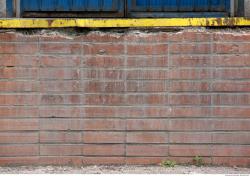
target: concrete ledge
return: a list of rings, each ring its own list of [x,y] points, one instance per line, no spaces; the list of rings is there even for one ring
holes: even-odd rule
[[[250,18],[167,18],[133,19],[24,19],[20,18],[8,19],[0,19],[0,28],[51,28],[74,27],[84,27],[91,28],[104,27],[102,28],[109,27],[178,27],[190,27],[194,26],[198,27],[215,26],[250,26]]]

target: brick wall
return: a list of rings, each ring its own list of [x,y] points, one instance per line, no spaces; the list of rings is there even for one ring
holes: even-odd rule
[[[129,32],[122,34],[94,32],[74,38],[53,35],[47,36],[42,35],[26,36],[14,33],[0,33],[0,165],[21,164],[155,164],[167,159],[174,160],[180,163],[191,163],[194,156],[202,156],[207,164],[216,164],[250,166],[250,33],[215,31],[202,32],[185,30],[177,33],[166,33],[162,32],[148,33]]]

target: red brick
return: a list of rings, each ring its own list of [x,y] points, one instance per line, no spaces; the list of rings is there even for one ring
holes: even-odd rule
[[[250,121],[248,120],[234,119],[230,120],[232,119],[223,119],[221,120],[213,120],[212,122],[213,126],[213,130],[216,131],[249,131],[250,127]]]
[[[213,45],[215,46],[214,47],[213,49],[215,53],[220,54],[246,54],[250,53],[250,44],[248,43],[217,43]]]
[[[68,43],[75,42],[81,42],[81,37],[79,36],[67,36],[58,34],[54,34],[52,35],[40,35],[39,37],[39,41],[42,42],[47,42],[51,43],[56,42]]]
[[[43,143],[47,143],[52,144],[57,143],[61,143],[65,144],[70,143],[81,143],[82,139],[81,138],[81,132],[40,132],[40,142]]]
[[[78,67],[80,64],[80,60],[82,59],[78,56],[40,56],[40,61],[41,67],[45,68],[50,67]]]
[[[38,130],[39,128],[39,120],[37,119],[0,119],[0,131],[19,131],[23,130],[24,131],[31,131]]]
[[[213,104],[218,105],[250,105],[250,95],[244,94],[240,95],[230,94],[218,94],[213,96]]]
[[[129,143],[139,143],[137,144],[150,143],[148,144],[153,143],[168,143],[168,134],[163,132],[135,132],[131,132],[127,133],[127,138],[126,142]]]
[[[125,164],[125,157],[121,157],[117,156],[113,157],[109,156],[111,157],[102,157],[98,156],[92,157],[85,156],[83,159],[82,163],[86,165],[105,165],[103,164],[108,165],[120,165]]]
[[[168,65],[168,57],[166,56],[161,56],[163,57],[159,56],[147,57],[145,56],[141,57],[137,56],[138,57],[128,57],[127,60],[127,66],[130,68],[134,68],[143,67],[147,68],[148,67],[162,67],[166,68]]]
[[[218,82],[214,82],[213,87],[213,91],[220,92],[250,92],[250,82],[246,81],[216,81]]]
[[[225,69],[218,69],[214,71],[214,78],[219,79],[250,79],[250,69],[239,68],[237,69],[229,69],[223,68]]]
[[[210,44],[200,44],[187,43],[185,44],[171,44],[170,47],[170,53],[173,54],[210,54],[211,52],[211,48]]]
[[[169,129],[172,131],[207,131],[212,129],[212,122],[211,120],[193,119],[175,119],[177,120],[172,119],[171,121],[170,119]]]
[[[88,120],[84,120],[84,125],[83,123],[84,128],[83,128],[84,130],[99,131],[99,130],[106,131],[121,131],[125,130],[125,122],[124,120],[114,119],[90,119]]]
[[[239,117],[244,118],[249,118],[250,116],[250,111],[249,107],[216,107],[214,108],[213,109],[213,115],[218,118],[221,117],[230,117],[235,118]]]
[[[116,143],[116,144],[120,143],[124,143],[125,141],[125,133],[121,132],[83,132],[82,137],[82,139],[85,144],[88,143],[101,143],[99,144],[108,143]]]
[[[87,144],[82,147],[82,149],[83,155],[88,156],[124,156],[125,152],[125,148],[124,145],[118,144],[113,144],[101,145],[91,144]]]
[[[171,33],[173,34],[169,35],[169,40],[173,42],[210,42],[211,38],[211,34],[210,33],[194,31],[183,31],[176,33]]]
[[[0,54],[35,54],[39,51],[38,50],[37,44],[23,43],[1,43],[0,46]]]
[[[38,105],[39,103],[39,96],[37,95],[31,95],[27,94],[25,95],[0,95],[0,103],[1,107],[3,105],[27,105],[25,106],[30,105]]]
[[[187,156],[193,157],[198,156],[211,156],[211,146],[207,145],[170,145],[169,148],[169,155],[172,156],[182,156],[180,157]]]
[[[171,71],[170,69],[169,75],[170,79],[177,80],[200,80],[212,78],[211,70],[207,69],[172,69]]]
[[[67,131],[65,130],[72,131],[78,131],[83,129],[83,121],[78,119],[59,119],[50,118],[46,119],[40,119],[40,130],[61,131]]]
[[[136,44],[138,45],[133,44],[133,45],[131,44],[127,46],[127,54],[130,55],[166,55],[168,52],[168,45],[166,44],[156,44],[146,45],[142,45]]]
[[[234,133],[230,132],[221,132],[219,133],[214,133],[213,136],[213,143],[218,144],[250,144],[250,134],[247,132],[241,132],[243,133],[239,132],[235,133],[234,131]]]
[[[171,56],[171,62],[172,60],[171,66],[178,67],[206,67],[211,65],[211,58],[208,56],[194,56],[178,55],[175,55]]]
[[[166,70],[161,70],[157,69],[159,70],[127,70],[127,74],[126,78],[129,80],[164,80],[168,79],[168,71]]]
[[[80,90],[80,81],[70,81],[72,80],[65,81],[67,80],[61,81],[54,81],[50,80],[52,81],[40,81],[40,91],[43,92],[79,92]]]
[[[127,122],[127,130],[136,131],[155,131],[168,130],[168,120],[160,119],[128,119]]]
[[[230,166],[234,166],[249,167],[250,165],[250,159],[246,157],[213,157],[213,165],[217,165],[221,166],[223,165]]]
[[[86,69],[82,69],[81,71],[81,75],[82,79],[91,79],[91,80],[95,79],[102,80],[102,79],[109,80],[120,80],[124,79],[125,75],[125,72],[122,70],[103,70],[97,69],[99,70],[90,69],[92,70]]]
[[[127,157],[126,160],[126,164],[129,165],[154,165],[162,163],[162,161],[166,160],[168,158],[164,156],[165,157]]]
[[[84,118],[85,117],[104,117],[108,118],[111,117],[115,117],[113,116],[117,117],[116,112],[117,112],[117,108],[111,107],[87,107],[83,109]]]
[[[39,113],[38,108],[34,107],[30,107],[24,106],[17,107],[13,106],[14,107],[0,107],[0,117],[5,118],[24,118],[22,117],[29,118],[38,117]]]
[[[123,55],[125,51],[125,49],[123,45],[121,44],[106,44],[108,43],[102,44],[98,44],[92,43],[94,44],[83,45],[83,54],[86,55],[117,55]]]
[[[61,104],[66,105],[76,105],[81,104],[81,96],[79,95],[63,95],[65,94],[58,95],[52,94],[54,95],[42,95],[41,98],[41,105],[63,105]]]
[[[122,35],[118,33],[108,33],[102,32],[104,33],[95,32],[91,32],[86,35],[83,35],[81,36],[81,40],[84,42],[105,42],[103,43],[110,42],[122,42],[124,39],[123,35]]]
[[[250,36],[249,33],[223,33],[218,32],[218,33],[213,34],[213,40],[215,41],[222,42],[220,41],[229,42],[246,42],[250,40]]]
[[[0,148],[0,156],[3,157],[14,156],[12,157],[17,156],[35,156],[39,154],[39,147],[40,146],[31,144],[29,145],[24,144],[20,145],[1,145]]]
[[[125,39],[128,43],[132,42],[145,43],[151,43],[149,44],[156,43],[167,42],[169,37],[169,34],[164,32],[154,33],[141,33],[137,34],[132,32],[133,33],[128,33],[125,38]]]
[[[221,156],[225,157],[234,156],[239,157],[243,156],[246,157],[250,156],[250,150],[249,146],[243,146],[237,145],[239,146],[222,145],[213,145],[212,151],[212,155],[215,156]]]
[[[63,43],[41,43],[40,46],[40,52],[43,54],[81,54],[82,50],[82,46],[79,44]]]
[[[83,104],[90,105],[121,105],[125,104],[125,97],[124,95],[110,94],[85,94],[83,97],[82,102],[83,100]]]
[[[126,152],[127,156],[141,156],[145,157],[150,156],[156,156],[154,157],[161,156],[168,156],[168,148],[170,148],[166,145],[127,145],[126,148]]]
[[[208,107],[173,107],[171,108],[171,112],[170,116],[173,117],[189,117],[193,118],[196,117],[206,117],[210,116],[210,108]]]
[[[57,68],[59,69],[52,68],[54,69],[48,68],[42,68],[44,69],[40,69],[40,79],[53,80],[69,80],[80,79],[80,71],[77,69],[61,69]]]
[[[200,133],[202,132],[196,133],[188,133],[184,132],[186,133],[170,133],[170,137],[169,141],[170,143],[179,144],[186,144],[190,143],[194,144],[211,143],[212,141],[212,134],[210,133]]]
[[[1,54],[0,61],[0,66],[13,67],[35,67],[39,66],[39,60],[37,56],[32,56],[13,54]]]
[[[7,67],[3,68],[0,68],[0,79],[37,79],[38,77],[38,69],[30,68],[12,68]]]
[[[71,118],[75,118],[79,117],[78,118],[82,117],[81,112],[81,108],[79,107],[68,107],[70,106],[64,107],[54,107],[48,106],[50,107],[40,107],[39,110],[40,117],[52,117],[50,118],[56,117],[61,118],[66,117]]]
[[[0,143],[3,144],[27,144],[38,143],[39,141],[39,134],[36,132],[24,132],[22,133],[18,132],[20,133],[13,132],[9,133],[11,132],[1,132],[0,135]]]
[[[38,36],[34,35],[24,35],[20,33],[12,32],[2,32],[4,33],[0,33],[0,41],[3,42],[26,42],[24,43],[29,42],[38,42]]]
[[[39,82],[33,81],[11,81],[5,80],[7,81],[0,81],[0,91],[3,92],[33,92],[38,91],[39,86]]]
[[[127,98],[126,103],[130,105],[144,105],[142,104],[151,105],[164,105],[168,104],[168,96],[163,94],[135,94],[131,95],[132,94],[128,95],[127,94]]]
[[[22,157],[0,157],[0,165],[3,166],[16,166],[21,165],[19,166],[28,165],[34,165],[38,163],[39,163],[39,157],[34,156],[28,157],[30,156],[24,156]]]
[[[84,57],[83,60],[82,66],[88,68],[117,68],[124,67],[125,65],[125,59],[123,57],[115,56],[117,57],[107,56],[94,56],[96,55],[92,56]]]
[[[81,149],[81,145],[75,145],[77,144],[69,145],[46,145],[42,144],[44,145],[40,145],[40,155],[45,156],[49,155],[50,156],[72,156],[81,155],[82,153]]]
[[[209,95],[203,95],[189,94],[191,95],[185,94],[177,94],[173,95],[170,95],[169,100],[171,105],[210,105],[211,103],[211,96]]]
[[[84,91],[87,93],[98,93],[102,92],[109,93],[115,93],[124,92],[125,90],[125,85],[124,81],[120,82],[122,81],[111,82],[107,81],[106,82],[102,81],[86,81],[83,83]]]
[[[225,55],[226,56],[222,55],[216,55],[218,56],[213,56],[213,66],[222,67],[245,67],[250,66],[250,60],[248,55],[233,55],[229,56]]]
[[[173,92],[209,92],[210,86],[208,82],[203,82],[187,81],[171,81],[170,87],[170,91]]]
[[[166,92],[168,89],[167,82],[163,81],[127,81],[127,91],[130,92],[141,92],[139,93],[148,92]]]
[[[39,165],[46,165],[44,166],[51,165],[56,165],[60,166],[65,165],[78,166],[78,167],[82,166],[83,163],[82,162],[83,157],[81,156],[40,156],[39,159]]]

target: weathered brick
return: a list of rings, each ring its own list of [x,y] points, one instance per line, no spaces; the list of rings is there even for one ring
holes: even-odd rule
[[[216,81],[218,82],[214,82],[213,87],[213,91],[218,92],[250,92],[250,82],[248,81]]]
[[[82,50],[82,46],[79,44],[62,43],[41,43],[40,46],[40,53],[45,54],[74,54],[78,55],[81,54]]]
[[[172,56],[171,57],[171,66],[176,67],[203,67],[210,66],[211,64],[211,57],[209,56],[197,56],[193,55],[195,56],[190,55],[192,56],[180,55],[174,55]]]
[[[72,118],[78,118],[82,117],[81,114],[81,108],[79,107],[68,107],[70,106],[64,107],[59,107],[47,106],[49,107],[44,106],[42,107],[40,107],[39,110],[40,117],[44,117],[44,118],[48,117],[53,118],[61,118],[65,117]]]
[[[35,67],[39,66],[39,60],[37,56],[24,55],[16,54],[1,54],[0,61],[0,66],[3,66],[11,68],[12,67]]]
[[[127,54],[130,55],[166,55],[168,52],[168,45],[166,44],[158,44],[144,45],[136,44],[138,45],[133,44],[133,45],[131,44],[127,46]]]
[[[85,94],[82,99],[83,104],[90,105],[118,105],[122,105],[126,104],[125,100],[125,96],[124,95],[116,94]]]
[[[195,44],[191,43],[187,43],[185,44],[171,44],[170,47],[170,53],[173,54],[210,54],[211,52],[211,48],[210,44],[201,44],[199,43]]]
[[[157,157],[158,156],[166,156],[164,157],[168,156],[168,148],[170,148],[166,145],[155,145],[149,144],[151,145],[127,145],[126,148],[126,152],[127,156],[142,156],[144,157],[149,156],[153,156]]]
[[[40,142],[42,143],[46,143],[50,144],[59,143],[65,144],[72,143],[81,143],[82,139],[81,138],[81,132],[40,132]]]
[[[124,145],[120,144],[111,144],[103,145],[91,144],[87,144],[82,147],[82,149],[83,155],[88,156],[124,156],[125,152],[125,149]]]
[[[127,122],[127,130],[136,131],[159,131],[168,130],[169,125],[168,124],[168,120],[160,119],[128,119]]]
[[[64,80],[59,80],[55,81],[49,80],[51,81],[40,81],[40,91],[43,92],[80,92],[80,90],[81,86],[80,81]]]
[[[106,131],[121,131],[125,130],[125,122],[124,120],[114,119],[87,119],[89,120],[84,120],[83,128],[84,130],[99,131],[99,130]]]
[[[39,120],[37,119],[0,119],[0,131],[30,131],[39,130]]]
[[[131,132],[127,133],[127,138],[126,142],[129,143],[136,143],[141,144],[146,143],[144,144],[159,143],[168,143],[168,134],[163,132],[134,132]]]
[[[240,157],[244,157],[242,156],[246,157],[250,156],[250,150],[249,146],[243,146],[237,145],[239,146],[223,145],[213,145],[212,150],[212,155],[215,156],[229,157],[231,156]]]
[[[211,146],[209,145],[196,145],[192,144],[194,145],[170,145],[169,148],[169,155],[172,156],[191,156],[189,157],[198,156],[211,156]]]
[[[213,51],[218,54],[249,54],[250,52],[250,44],[248,43],[244,43],[238,42],[240,43],[215,43],[214,46]]]
[[[53,67],[77,67],[79,66],[81,61],[80,62],[81,58],[78,56],[40,56],[40,63],[42,68]]]
[[[98,44],[92,43],[94,44],[84,44],[83,47],[83,54],[86,55],[117,55],[123,55],[125,51],[124,45],[120,44],[106,44],[108,43],[102,44]]]
[[[169,130],[174,131],[208,131],[212,129],[212,122],[213,121],[204,119],[205,120],[199,119],[171,119],[169,123]]]
[[[23,133],[17,132],[1,132],[0,135],[0,144],[31,144],[35,143],[34,144],[39,142],[39,134],[36,132],[21,132]]]
[[[239,94],[241,95],[233,94],[217,94],[213,96],[213,104],[218,105],[233,105],[235,106],[240,105],[238,106],[243,105],[250,105],[250,95],[246,94]]]
[[[4,68],[0,68],[0,79],[38,79],[38,69],[36,68],[18,68],[2,67]]]
[[[127,66],[130,68],[137,68],[142,67],[140,68],[156,67],[160,67],[167,68],[168,64],[168,57],[166,56],[153,56],[149,57],[145,56],[141,57],[137,56],[138,57],[128,57],[127,60]]]
[[[21,145],[0,145],[0,156],[2,157],[6,157],[13,156],[11,157],[24,156],[35,156],[39,154],[39,146],[34,144],[25,145],[23,144]]]
[[[160,80],[162,81],[127,81],[127,92],[143,92],[141,93],[146,92],[166,92],[168,89],[168,85],[167,87],[168,83],[167,82]]]
[[[40,79],[53,80],[75,80],[80,79],[80,70],[78,69],[68,69],[62,68],[64,69],[56,68],[58,69],[52,68],[54,69],[48,68],[42,68],[40,69],[40,73],[39,75]]]
[[[3,105],[6,106],[16,105],[14,106],[20,105],[24,105],[28,106],[30,105],[34,105],[34,106],[39,104],[39,97],[41,96],[37,95],[31,95],[27,94],[23,95],[11,95],[7,94],[9,95],[0,95],[0,104],[2,107]],[[18,113],[20,113],[19,111]],[[29,113],[31,113],[30,111]]]
[[[129,80],[164,80],[168,79],[169,75],[168,77],[168,71],[166,70],[161,70],[157,69],[159,70],[127,70],[127,73],[126,78]]]
[[[196,133],[185,133],[179,132],[177,133],[170,133],[169,140],[170,143],[177,144],[208,144],[212,142],[212,134],[210,133],[204,133],[200,132]]]
[[[50,95],[42,95],[41,98],[41,103],[39,104],[44,105],[76,105],[81,104],[81,95],[65,95],[63,94],[59,95],[52,94]]]
[[[40,119],[40,130],[46,131],[44,130],[57,131],[76,131],[83,130],[83,120],[75,119],[61,119],[51,118],[48,118],[44,119]]]
[[[174,94],[176,95],[171,95],[169,96],[169,100],[171,105],[210,105],[211,103],[211,96],[209,95],[204,95],[188,94]]]
[[[204,81],[199,82],[193,81],[171,81],[170,86],[170,91],[173,92],[209,92],[210,90],[210,86],[209,82],[204,82]]]
[[[81,149],[81,145],[75,145],[77,144],[69,145],[70,144],[66,145],[48,145],[42,144],[44,145],[40,145],[40,155],[43,156],[74,156],[81,155],[82,153]]]
[[[123,132],[83,132],[82,137],[82,141],[85,143],[93,143],[91,144],[98,143],[102,144],[111,143],[116,143],[114,144],[124,143],[125,141],[125,133]]]
[[[0,54],[36,54],[38,51],[38,46],[37,44],[25,43],[0,43]]]
[[[35,81],[18,81],[20,80],[12,81],[7,81],[9,80],[3,81],[1,79],[0,84],[0,91],[3,92],[35,92],[39,90],[39,82]]]
[[[218,144],[250,144],[250,134],[247,132],[243,133],[245,132],[240,133],[236,132],[232,133],[233,132],[218,132],[213,134],[213,143]]]
[[[82,63],[82,67],[91,68],[116,68],[125,67],[125,59],[123,57],[119,56],[98,56],[92,55],[94,56],[88,56],[84,57]]]

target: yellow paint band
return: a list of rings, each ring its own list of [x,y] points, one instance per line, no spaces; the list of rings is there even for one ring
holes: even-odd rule
[[[250,18],[244,18],[238,17],[240,18],[154,18],[132,19],[88,19],[32,19],[18,18],[20,19],[14,18],[12,19],[0,18],[0,28],[55,28],[70,27],[103,28],[110,27],[114,28],[119,27],[201,27],[230,26],[228,27],[237,26],[250,26]]]

